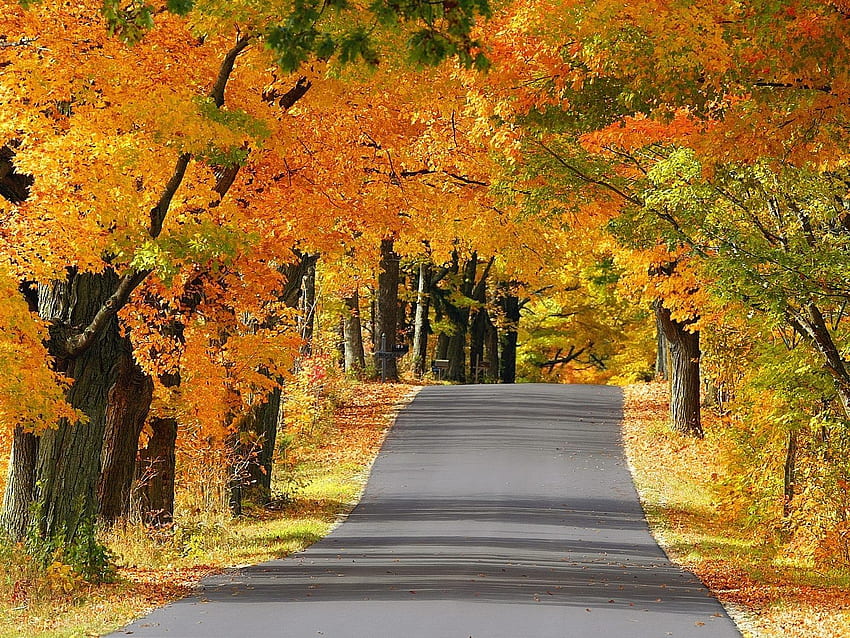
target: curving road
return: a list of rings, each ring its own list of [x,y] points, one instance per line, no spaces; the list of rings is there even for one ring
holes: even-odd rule
[[[302,553],[206,580],[203,591],[142,618],[115,635],[201,637],[259,636],[305,638],[550,638],[601,636],[722,638],[741,636],[722,608],[695,577],[671,564],[649,534],[623,455],[618,425],[621,415],[621,391],[609,386],[526,385],[429,386],[401,413],[376,462],[362,501],[343,525]]]

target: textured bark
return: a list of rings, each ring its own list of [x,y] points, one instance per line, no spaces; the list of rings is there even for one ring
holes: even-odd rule
[[[242,429],[246,432],[250,433],[256,449],[252,450],[252,458],[246,469],[247,476],[243,482],[242,497],[246,500],[256,505],[264,505],[269,502],[271,494],[271,484],[275,446],[281,406],[282,391],[278,387],[248,415]]]
[[[447,379],[461,383],[465,383],[467,378],[466,373],[466,352],[470,313],[469,305],[464,304],[459,307],[446,301],[445,306],[446,312],[453,326],[453,330],[449,337],[447,356],[450,364],[446,374]],[[478,262],[477,254],[473,252],[470,259],[464,264],[459,292],[467,299],[471,299],[473,293]]]
[[[353,374],[360,374],[365,368],[365,356],[363,344],[359,300],[359,293],[356,289],[352,295],[344,300],[346,311],[343,321],[345,364],[345,372]]]
[[[688,331],[689,323],[672,320],[670,311],[659,302],[655,303],[655,313],[669,346],[671,355],[670,384],[670,416],[673,429],[683,434],[699,437],[703,435],[700,410],[700,338],[699,331]]]
[[[378,278],[378,296],[375,313],[374,352],[380,350],[384,336],[386,351],[393,351],[397,342],[397,328],[399,269],[399,256],[394,252],[392,239],[384,239],[381,243],[381,255]],[[398,381],[398,371],[396,358],[386,358],[386,379],[390,381]],[[376,372],[380,374],[382,363],[380,358],[375,357]]]
[[[498,302],[503,318],[504,323],[499,340],[500,344],[500,357],[499,378],[502,383],[516,383],[516,361],[518,338],[518,327],[520,319],[520,300],[505,287],[498,294]]]
[[[25,535],[30,523],[30,509],[34,499],[36,473],[36,466],[39,444],[39,437],[18,427],[14,430],[8,478],[4,498],[2,517],[0,521],[5,532],[14,540],[21,540]]]
[[[123,347],[117,320],[113,314],[89,347],[75,357],[57,361],[60,367],[73,381],[67,396],[69,403],[88,417],[86,424],[59,423],[57,428],[46,430],[41,439],[37,463],[35,499],[39,507],[38,530],[44,538],[62,537],[69,541],[75,538],[81,523],[94,518],[97,510],[96,488],[100,472],[100,459],[104,434],[107,397],[117,375],[117,362]],[[39,289],[39,315],[52,322],[49,350],[60,353],[64,346],[61,342],[67,326],[87,326],[118,286],[118,277],[113,271],[101,273],[70,273],[67,279]]]
[[[314,268],[319,256],[318,254],[309,254],[294,250],[293,252],[298,259],[294,262],[280,265],[277,270],[285,277],[285,283],[283,288],[277,298],[289,308],[298,308],[302,293],[303,279],[310,269]]]
[[[414,361],[414,372],[418,377],[422,377],[428,368],[427,361],[428,333],[429,329],[428,317],[430,306],[430,297],[429,292],[430,288],[431,272],[430,264],[423,260],[419,265],[416,308],[414,323],[413,351]]]
[[[656,315],[656,345],[657,343],[655,369],[656,377],[662,380],[669,380],[670,353],[668,343],[664,335],[664,331],[659,319]]]
[[[100,519],[108,523],[113,523],[119,519],[128,517],[130,513],[130,499],[140,435],[150,408],[153,390],[153,380],[134,362],[129,341],[125,340],[125,349],[120,356],[117,379],[109,392],[106,414],[106,424],[101,456],[101,472],[98,484],[98,508]]]
[[[145,447],[139,451],[137,471],[138,481],[136,492],[144,524],[154,526],[162,526],[172,523],[174,514],[174,491],[176,467],[176,459],[175,448],[178,430],[176,418],[150,418],[151,437]]]

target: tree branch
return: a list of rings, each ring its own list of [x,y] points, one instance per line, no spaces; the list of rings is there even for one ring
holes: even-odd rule
[[[215,83],[210,93],[210,97],[219,109],[224,105],[225,97],[225,90],[233,70],[236,59],[240,53],[246,49],[252,39],[252,35],[248,35],[238,37],[234,47],[230,49],[223,60]]]
[[[133,290],[150,274],[151,270],[137,270],[131,267],[121,277],[115,291],[103,304],[87,327],[80,333],[70,336],[67,343],[67,356],[72,357],[80,354],[90,346],[112,316],[116,314],[127,302]]]
[[[552,157],[560,164],[585,182],[597,185],[607,189],[615,193],[625,200],[639,206],[645,205],[640,199],[626,193],[612,184],[592,177],[584,173],[571,165],[561,156],[541,141],[535,139],[535,143]]]

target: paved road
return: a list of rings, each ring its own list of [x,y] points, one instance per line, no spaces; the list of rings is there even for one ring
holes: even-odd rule
[[[119,632],[140,637],[445,638],[686,637],[724,638],[741,635],[709,592],[691,575],[672,565],[650,536],[624,460],[618,430],[622,397],[616,388],[594,386],[506,385],[428,387],[403,411],[376,462],[363,499],[345,523],[303,553],[208,580],[202,593],[157,611]]]

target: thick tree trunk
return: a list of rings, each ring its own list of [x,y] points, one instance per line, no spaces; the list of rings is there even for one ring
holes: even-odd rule
[[[447,354],[449,365],[446,376],[450,380],[462,383],[466,383],[466,352],[470,313],[469,305],[463,304],[459,306],[446,302],[446,311],[453,325],[453,331],[449,338]],[[473,252],[469,260],[464,264],[463,275],[459,291],[465,299],[471,299],[473,293],[478,262],[477,253]]]
[[[378,296],[375,315],[374,352],[380,351],[385,336],[386,351],[393,352],[396,343],[398,303],[399,267],[399,256],[393,251],[393,239],[384,239],[381,243],[381,255],[378,278]],[[395,357],[389,357],[385,359],[386,371],[386,379],[390,381],[398,381],[397,361]],[[377,373],[381,374],[382,360],[376,356],[374,361]]]
[[[365,356],[363,344],[359,299],[359,291],[355,289],[352,295],[344,300],[346,311],[343,321],[345,364],[345,371],[350,374],[359,375],[365,368]]]
[[[447,334],[440,332],[437,337],[437,343],[435,349],[435,359],[442,359],[444,360],[448,358],[449,338]]]
[[[75,539],[81,524],[94,518],[97,511],[97,484],[100,472],[100,460],[104,435],[108,393],[117,375],[117,362],[121,353],[123,339],[120,334],[117,320],[113,314],[92,345],[79,354],[60,361],[60,367],[73,381],[67,396],[69,403],[89,417],[86,424],[59,423],[57,428],[48,430],[42,435],[37,462],[35,498],[39,512],[38,531],[45,538],[63,538],[69,541]],[[66,326],[87,326],[116,289],[119,279],[112,270],[101,273],[71,273],[66,280],[39,288],[39,315],[52,322],[51,342],[62,349],[58,342],[67,337]]]
[[[687,330],[689,324],[673,320],[670,311],[659,302],[655,302],[655,313],[669,346],[671,355],[670,386],[670,416],[673,429],[683,434],[699,437],[703,435],[700,410],[700,332]]]
[[[431,274],[430,264],[423,260],[419,265],[416,310],[414,324],[413,352],[414,360],[414,372],[417,377],[422,377],[428,368],[427,363],[427,354],[429,325],[428,318],[430,306],[430,294],[429,296]]]
[[[100,518],[107,523],[113,523],[121,518],[127,518],[130,512],[130,498],[139,443],[139,438],[151,405],[154,381],[134,362],[129,341],[125,339],[124,348],[118,363],[118,377],[109,392],[106,416],[106,425],[101,456],[101,473],[98,483],[98,505]]]
[[[154,526],[170,525],[174,516],[174,491],[176,467],[176,457],[175,448],[178,428],[176,419],[155,417],[149,420],[152,434],[146,446],[138,452],[137,485],[136,491],[144,524]]]
[[[504,288],[499,294],[498,302],[502,315],[503,325],[499,339],[500,345],[500,357],[499,378],[502,383],[512,384],[516,382],[516,364],[518,337],[518,327],[520,319],[520,301],[518,297]]]
[[[475,285],[470,296],[477,304],[472,313],[472,319],[470,323],[470,377],[473,382],[480,382],[487,363],[484,357],[484,351],[488,321],[490,322],[486,305],[487,293],[487,279],[495,258],[491,258],[479,280]]]
[[[485,308],[481,307],[476,310],[470,326],[470,377],[472,381],[476,383],[480,382],[487,364],[484,355],[484,346],[486,337],[487,317]]]
[[[5,532],[15,541],[23,539],[30,524],[30,510],[34,500],[36,476],[36,465],[40,438],[34,434],[17,427],[14,431],[8,478],[4,497],[2,517],[0,521]]]
[[[269,502],[271,494],[271,485],[275,446],[280,413],[282,392],[279,388],[271,393],[268,398],[256,407],[246,419],[242,429],[251,435],[252,446],[256,449],[251,450],[252,457],[246,468],[246,475],[242,491],[243,498],[256,505],[264,505]]]

